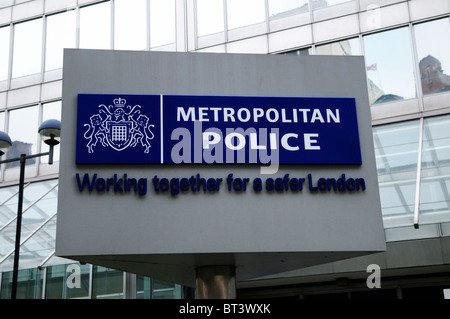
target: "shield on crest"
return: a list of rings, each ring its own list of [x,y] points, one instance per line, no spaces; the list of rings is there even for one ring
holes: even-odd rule
[[[133,127],[133,121],[122,121],[117,122],[111,121],[106,122],[107,130],[108,134],[106,136],[107,143],[114,149],[118,151],[121,151],[127,148],[131,144],[132,140],[132,133],[131,131]]]

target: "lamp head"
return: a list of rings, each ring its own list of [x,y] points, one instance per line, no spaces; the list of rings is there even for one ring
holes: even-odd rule
[[[45,121],[40,125],[39,129],[39,133],[41,138],[44,142],[45,143],[51,146],[54,146],[60,143],[61,124],[59,120],[54,119],[50,119]]]
[[[5,132],[1,131],[0,132],[0,156],[1,156],[7,153],[9,149],[12,145],[12,142],[9,136]]]

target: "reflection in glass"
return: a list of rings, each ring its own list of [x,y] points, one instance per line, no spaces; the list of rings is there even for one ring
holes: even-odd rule
[[[147,29],[146,25],[147,11],[147,0],[135,0],[131,1],[127,0],[116,0],[114,3],[115,26],[114,31],[114,45],[115,49],[124,50],[144,50],[147,46]]]
[[[278,18],[305,12],[308,12],[309,8],[309,0],[269,0],[268,4],[269,16],[271,18]]]
[[[365,58],[367,69],[367,75],[369,83],[369,98],[371,104],[383,103],[393,101],[412,98],[416,97],[410,38],[408,27],[397,29],[370,35],[364,37]]]
[[[150,0],[150,37],[151,47],[156,47],[168,44],[174,43],[176,39],[176,32],[175,28],[176,24],[175,17],[175,0]]]
[[[181,292],[180,286],[175,284],[155,279],[153,279],[153,294],[152,299],[179,299],[181,296],[180,292]]]
[[[123,299],[123,272],[116,270],[99,266],[94,266],[93,269],[93,284],[92,282],[93,298],[96,299]]]
[[[5,131],[5,112],[0,112],[0,131]]]
[[[45,66],[45,70],[50,70],[62,68],[63,64],[63,48],[74,48],[75,46],[76,31],[75,10],[66,11],[66,12],[49,16],[46,20],[47,25],[46,32],[46,45]]]
[[[265,0],[248,0],[244,1],[240,0],[227,0],[227,20],[229,29],[233,29],[254,24],[264,22],[266,18],[265,13]]]
[[[0,189],[0,199],[1,203],[0,212],[0,228],[4,227],[4,225],[8,223],[17,216],[18,190],[18,186],[12,186],[10,187],[4,187]],[[0,256],[6,253],[7,249],[0,247]],[[0,232],[0,238],[2,235]]]
[[[420,120],[412,121],[373,127],[373,132],[376,160],[383,217],[384,221],[386,227],[405,225],[412,225],[412,220],[414,211],[416,178],[419,140]]]
[[[166,282],[151,278],[138,275],[136,278],[136,299],[181,299],[181,286],[176,284]]]
[[[57,196],[56,180],[32,183],[24,188],[23,199],[23,218],[22,239],[26,238],[50,216],[56,212]],[[15,238],[18,195],[17,193],[0,207],[2,218],[2,228],[0,232],[0,260],[10,253],[8,258],[0,264],[0,271],[6,269],[12,269],[14,254],[10,254],[14,250],[14,241],[10,238]],[[26,268],[25,265],[33,259],[33,255],[40,255],[36,246],[30,251],[21,246],[21,255],[28,255],[20,264]],[[46,236],[51,243],[53,248],[56,232],[54,236]],[[32,245],[37,242],[37,238],[43,238],[38,236],[26,243]],[[36,267],[44,257],[34,263],[32,267]],[[48,242],[44,242],[41,246],[48,247]]]
[[[421,185],[420,192],[420,205],[419,207],[420,215],[419,219],[420,223],[450,221],[450,115],[435,117],[424,119],[422,158]]]
[[[6,80],[8,77],[9,58],[10,44],[10,27],[8,26],[0,28],[0,43],[2,44],[0,47],[0,81]]]
[[[41,72],[42,41],[42,18],[20,23],[19,23],[14,26],[13,66],[12,75],[13,78],[39,73]]]
[[[351,1],[353,0],[311,0],[313,9],[319,9],[347,2]]]
[[[197,35],[202,36],[216,33],[224,31],[224,21],[223,0],[197,0],[196,4],[197,14]]]
[[[28,107],[13,110],[9,112],[9,127],[8,134],[13,142],[12,146],[6,155],[8,159],[18,157],[22,154],[32,154],[36,153],[37,149],[36,147],[39,134],[38,133],[38,107],[37,105]],[[6,163],[6,168],[18,166],[19,162]],[[30,159],[25,162],[28,165],[35,163],[35,159]]]
[[[351,39],[345,40],[324,45],[318,46],[316,48],[316,54],[321,55],[345,55],[343,56],[352,55],[361,55],[361,47],[360,43],[359,38],[355,38]]]
[[[43,104],[42,118],[42,122],[43,122],[49,119],[54,119],[61,120],[61,101],[56,101],[52,102]],[[60,147],[58,146],[54,148],[54,152],[53,159],[54,161],[58,161],[60,156]],[[41,151],[43,152],[47,152],[49,148],[42,140],[41,142]],[[48,156],[44,156],[40,158],[41,163],[48,163]]]
[[[450,72],[450,23],[448,18],[415,25],[414,27],[417,50],[422,89],[424,94],[436,93],[450,90],[450,76],[446,73]]]
[[[292,55],[311,55],[312,53],[312,48],[305,48],[297,50],[295,50],[286,52],[283,54]]]
[[[111,15],[110,2],[104,2],[80,8],[80,48],[93,49],[110,49]]]
[[[57,265],[47,268],[45,298],[48,299],[85,299],[89,297],[89,279],[90,267],[89,265],[71,264]],[[80,277],[80,288],[67,288],[67,281],[72,279],[68,277],[70,276],[79,270]]]
[[[42,299],[43,281],[43,275],[44,273],[36,268],[32,269],[20,269],[18,273],[17,299]],[[1,290],[0,299],[10,299],[11,295],[12,279],[12,271],[8,272],[2,273],[1,280]]]
[[[25,233],[23,236],[28,239],[21,245],[21,256],[20,267],[28,269],[35,268],[49,255],[51,254],[55,247],[56,227],[56,215],[43,225],[36,224],[36,227],[41,225],[41,228],[36,228],[37,232],[33,234],[30,238],[25,237]],[[11,269],[13,266],[13,259],[14,253],[1,264]]]

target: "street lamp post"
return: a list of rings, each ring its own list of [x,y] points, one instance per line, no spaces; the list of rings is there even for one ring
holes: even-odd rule
[[[18,204],[16,226],[15,247],[14,254],[13,273],[11,293],[11,299],[16,299],[17,291],[18,273],[20,249],[20,243],[22,219],[23,196],[25,169],[26,160],[29,159],[49,155],[48,165],[53,165],[53,148],[60,143],[60,136],[61,124],[58,120],[50,119],[42,123],[39,128],[39,133],[41,138],[49,147],[49,152],[42,153],[31,155],[21,154],[20,157],[8,159],[0,161],[0,164],[18,161],[20,162],[19,189],[18,198]],[[0,131],[0,156],[4,155],[12,145],[10,137],[5,133]]]

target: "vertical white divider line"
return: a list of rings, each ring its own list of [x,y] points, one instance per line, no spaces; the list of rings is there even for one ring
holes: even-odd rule
[[[165,163],[164,162],[164,156],[163,149],[164,151],[164,147],[163,124],[163,94],[161,94],[160,97],[160,139],[161,151],[160,149],[161,155],[160,153],[161,164]]]
[[[423,136],[424,125],[424,121],[423,116],[420,120],[419,137],[418,154],[418,158],[416,176],[415,202],[414,207],[414,216],[413,218],[414,228],[419,228],[419,219],[420,197],[421,175],[422,158]]]

